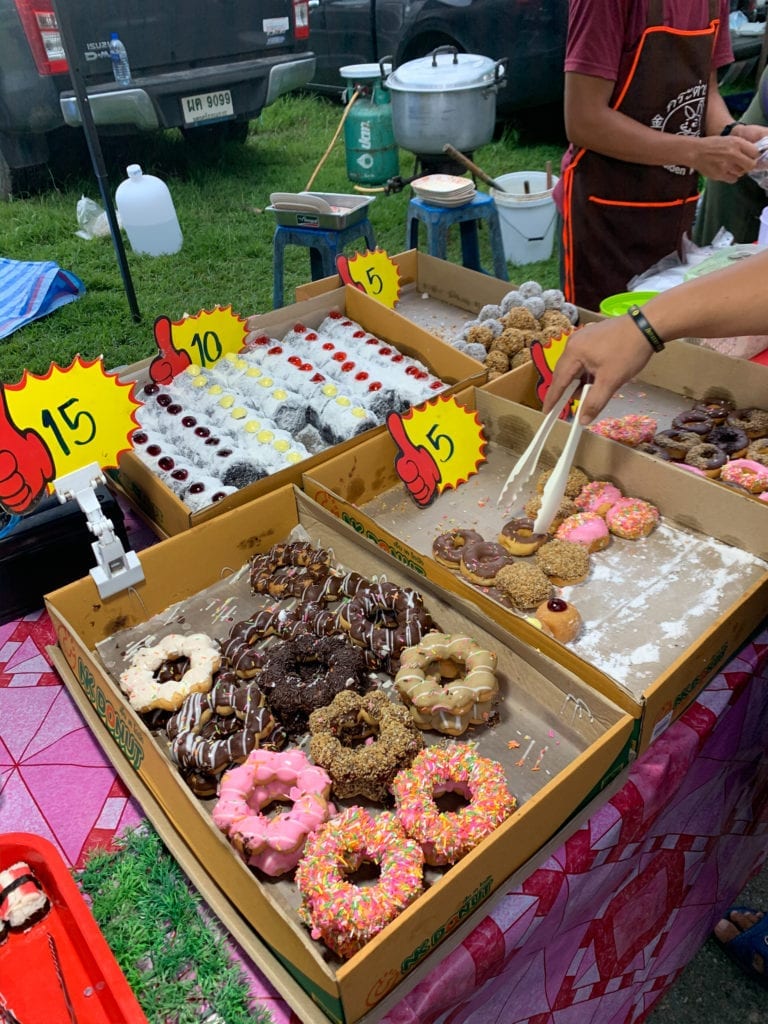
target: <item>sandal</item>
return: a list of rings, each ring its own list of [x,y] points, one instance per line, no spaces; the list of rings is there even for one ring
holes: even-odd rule
[[[742,931],[733,919],[732,914],[756,914],[761,912],[748,907],[736,906],[729,908],[721,920],[720,924],[727,923],[739,933],[729,939],[723,939],[717,934],[719,925],[715,929],[715,939],[728,956],[741,967],[748,976],[764,987],[768,988],[768,913],[764,913],[756,923]]]

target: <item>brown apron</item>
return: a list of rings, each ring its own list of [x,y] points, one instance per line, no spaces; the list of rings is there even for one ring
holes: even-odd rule
[[[564,291],[568,300],[586,309],[597,310],[603,297],[625,291],[628,281],[679,247],[684,233],[690,233],[698,197],[698,174],[691,168],[676,166],[653,166],[624,162],[583,148],[576,151],[574,158],[563,174],[563,251]],[[708,85],[718,25],[719,0],[709,0],[710,25],[700,30],[679,30],[663,26],[663,0],[650,0],[646,26],[624,81],[616,81],[611,107],[650,127],[676,134],[701,135],[704,129]]]

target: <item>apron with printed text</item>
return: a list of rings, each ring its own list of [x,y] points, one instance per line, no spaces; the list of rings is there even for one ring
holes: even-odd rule
[[[581,148],[563,174],[563,249],[564,291],[568,300],[586,309],[597,310],[603,297],[626,291],[628,281],[680,247],[683,235],[691,230],[698,197],[698,175],[693,169],[676,165],[654,166],[626,162]],[[700,30],[679,30],[663,26],[663,0],[651,0],[646,26],[625,81],[617,81],[611,103],[612,108],[656,130],[695,136],[703,135],[709,77],[719,21],[717,0],[709,0],[710,25]]]

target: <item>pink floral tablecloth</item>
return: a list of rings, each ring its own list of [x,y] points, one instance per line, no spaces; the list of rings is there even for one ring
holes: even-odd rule
[[[626,783],[520,886],[504,894],[470,935],[444,958],[436,952],[434,968],[383,1019],[390,1024],[638,1024],[704,942],[718,916],[765,860],[768,838],[768,629],[764,629],[717,675],[691,707],[631,766]],[[38,612],[0,627],[0,831],[30,831],[53,841],[71,866],[81,865],[90,847],[109,844],[123,828],[141,821],[141,809],[133,802],[95,741],[48,661],[44,648],[55,640],[47,614]],[[299,1021],[265,978],[246,961],[255,997],[270,1008],[276,1024]]]

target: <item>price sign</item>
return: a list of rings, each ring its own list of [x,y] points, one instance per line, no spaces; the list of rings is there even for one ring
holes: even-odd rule
[[[531,342],[530,351],[531,357],[538,374],[538,380],[536,386],[536,393],[539,400],[543,402],[551,383],[555,367],[563,352],[571,332],[567,332],[543,342],[537,339]],[[574,399],[569,410],[574,413],[578,405],[578,399]],[[568,411],[564,409],[561,418],[566,418]]]
[[[150,376],[157,384],[167,384],[179,373],[192,363],[204,368],[213,365],[227,353],[238,353],[243,347],[246,334],[246,320],[233,312],[232,307],[217,306],[213,310],[205,311],[174,321],[165,316],[158,317],[154,325],[154,332],[159,354],[150,365]]]
[[[485,454],[487,442],[476,412],[459,405],[453,396],[439,396],[426,403],[410,410],[404,415],[393,413],[388,417],[387,426],[398,448],[395,464],[396,471],[419,506],[426,507],[444,490],[457,487],[477,471],[486,458]]]
[[[19,384],[0,387],[0,504],[6,511],[17,514],[29,511],[44,493],[54,479],[95,462],[102,468],[115,467],[120,453],[130,449],[129,435],[137,425],[133,412],[142,404],[133,398],[133,383],[122,383],[116,375],[105,372],[101,358],[88,362],[78,355],[67,369],[53,363],[45,377],[26,372]]]
[[[343,282],[359,289],[389,308],[394,308],[400,296],[400,277],[398,268],[385,251],[377,248],[374,252],[369,250],[364,253],[357,253],[350,259],[340,254],[336,259],[337,270]]]

